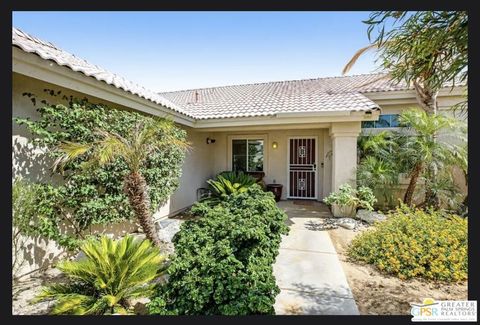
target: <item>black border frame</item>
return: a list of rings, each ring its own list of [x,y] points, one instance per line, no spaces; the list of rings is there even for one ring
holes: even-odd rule
[[[1,40],[2,66],[0,70],[3,89],[11,93],[12,84],[11,73],[11,28],[13,11],[43,11],[47,10],[58,11],[142,11],[147,10],[170,11],[315,11],[319,10],[328,11],[413,10],[468,10],[470,23],[469,36],[470,57],[479,59],[478,46],[475,42],[476,35],[479,30],[478,17],[472,1],[448,1],[422,2],[410,0],[399,1],[393,4],[377,0],[326,2],[302,0],[293,2],[279,0],[274,2],[246,0],[234,2],[194,1],[159,2],[144,0],[138,0],[130,2],[112,1],[93,2],[87,1],[77,1],[73,2],[54,0],[46,1],[17,1],[1,2]],[[220,316],[205,317],[183,316],[160,318],[153,316],[138,316],[141,318],[122,317],[112,318],[85,316],[81,318],[70,316],[12,316],[10,306],[13,299],[7,287],[11,287],[11,264],[2,263],[3,290],[2,319],[17,322],[45,321],[53,324],[73,321],[92,322],[108,322],[125,323],[137,319],[143,323],[168,323],[197,322],[202,321],[223,323],[227,321],[252,322],[298,322],[314,324],[344,321],[354,322],[364,320],[370,323],[411,323],[411,316],[265,316],[226,317]],[[480,160],[476,154],[478,129],[472,129],[473,120],[477,122],[479,113],[475,106],[480,102],[478,92],[472,91],[469,95],[469,107],[473,108],[469,111],[469,161],[471,168],[469,169],[470,213],[473,217],[469,221],[469,271],[468,296],[469,300],[477,300],[479,290],[478,248],[478,236],[475,232],[479,227],[478,214],[479,210],[478,191],[479,170]],[[5,149],[2,161],[2,194],[7,204],[2,205],[4,211],[3,216],[11,215],[11,162],[7,150],[10,144],[12,112],[6,108],[11,107],[11,99],[4,90],[2,99],[3,115],[0,121],[5,125],[0,130],[3,134],[0,138]],[[470,60],[470,71],[474,72],[469,77],[469,88],[475,91],[478,84],[477,68],[477,60]],[[3,247],[11,247],[10,234],[11,236],[11,219],[7,218],[9,225],[7,233],[0,236],[3,241]],[[9,249],[2,249],[2,261],[12,261]]]

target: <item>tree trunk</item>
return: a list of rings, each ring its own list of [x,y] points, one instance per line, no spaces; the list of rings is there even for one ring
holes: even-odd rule
[[[434,169],[430,167],[427,172],[426,174],[428,175],[429,181],[428,179],[425,185],[425,206],[428,207],[433,207],[434,209],[438,209],[440,205],[440,202],[437,194],[432,190],[431,185],[432,179],[433,181],[436,176],[437,178],[437,174]]]
[[[134,212],[136,217],[140,224],[147,238],[156,246],[160,246],[161,243],[150,213],[150,201],[147,189],[147,185],[143,176],[138,172],[132,172],[125,177],[124,188],[125,193]]]
[[[437,103],[437,99],[438,91],[431,90],[427,85],[422,85],[416,80],[413,84],[416,91],[416,97],[419,104],[423,110],[430,114],[437,114],[438,107]]]
[[[417,100],[422,108],[429,114],[436,115],[438,111],[437,99],[438,91],[435,91],[428,86],[423,83],[421,84],[417,81],[414,82],[414,87],[416,91],[416,96]],[[427,166],[427,174],[429,178],[425,185],[425,201],[427,206],[432,206],[437,209],[439,205],[439,199],[437,194],[432,190],[430,185],[437,176],[438,174],[436,169],[429,166]],[[433,141],[436,141],[437,134],[433,134]]]
[[[416,186],[419,177],[422,170],[422,164],[418,163],[414,168],[411,174],[410,181],[405,194],[404,199],[404,203],[411,207],[412,204],[413,196]]]

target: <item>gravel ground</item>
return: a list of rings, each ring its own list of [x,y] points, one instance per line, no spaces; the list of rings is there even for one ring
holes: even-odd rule
[[[42,287],[48,284],[57,283],[63,281],[64,278],[59,271],[53,268],[50,268],[45,271],[37,274],[25,280],[13,283],[12,290],[12,314],[17,315],[36,315],[47,314],[51,304],[51,302],[44,302],[33,304],[29,301],[41,292]]]

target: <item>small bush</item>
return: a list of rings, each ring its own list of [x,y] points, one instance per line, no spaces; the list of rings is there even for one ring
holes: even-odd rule
[[[342,205],[354,205],[358,208],[363,208],[373,210],[373,205],[377,200],[370,188],[362,186],[357,189],[354,188],[348,184],[344,184],[340,186],[338,191],[332,193],[322,201],[329,205],[335,204]]]
[[[276,284],[272,266],[277,256],[282,234],[286,234],[289,230],[285,222],[287,218],[286,214],[276,206],[272,193],[262,191],[258,185],[252,185],[246,192],[233,194],[215,206],[198,202],[191,211],[202,218],[185,222],[173,240],[175,247],[175,255],[168,270],[169,280],[149,306],[150,314],[231,315],[274,314],[273,305],[279,290]]]
[[[467,247],[467,220],[454,215],[445,215],[440,211],[431,211],[415,210],[402,206],[390,214],[387,220],[376,225],[375,229],[367,231],[353,240],[348,251],[349,256],[356,260],[363,261],[374,265],[383,271],[397,276],[402,279],[417,277],[423,277],[427,279],[450,281],[459,281],[467,279],[468,256]]]

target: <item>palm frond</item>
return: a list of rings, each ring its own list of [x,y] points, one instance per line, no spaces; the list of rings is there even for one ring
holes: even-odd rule
[[[91,239],[85,242],[81,248],[86,257],[78,261],[65,261],[58,266],[72,282],[65,284],[57,284],[49,286],[43,289],[36,299],[40,301],[45,300],[55,300],[55,306],[52,313],[61,314],[102,314],[119,310],[125,310],[124,301],[129,298],[143,296],[149,296],[153,293],[154,285],[149,283],[157,276],[165,258],[156,247],[152,246],[149,240],[137,241],[131,235],[117,241],[104,236],[99,240]]]
[[[358,60],[360,56],[361,56],[366,52],[372,49],[378,48],[379,47],[377,43],[372,43],[374,44],[369,45],[358,50],[352,57],[349,61],[344,67],[342,71],[342,75],[344,75],[349,72]]]
[[[54,162],[52,168],[55,172],[59,167],[62,171],[65,165],[65,164],[81,156],[93,148],[93,144],[85,144],[70,142],[64,142],[59,145],[56,151],[61,154]]]

